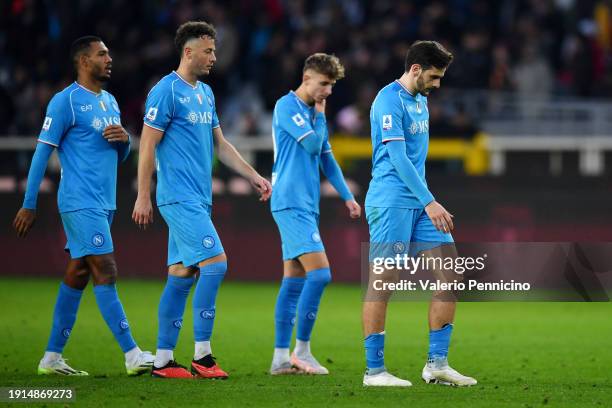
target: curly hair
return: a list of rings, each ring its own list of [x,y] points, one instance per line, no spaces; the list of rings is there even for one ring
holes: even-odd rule
[[[335,81],[343,78],[345,69],[336,56],[323,53],[316,53],[311,55],[305,60],[303,72],[310,69],[320,74],[326,75],[326,76]]]
[[[176,49],[181,54],[184,46],[189,40],[206,36],[215,39],[216,35],[216,31],[212,24],[202,21],[188,21],[190,22],[183,23],[177,30],[174,41]]]

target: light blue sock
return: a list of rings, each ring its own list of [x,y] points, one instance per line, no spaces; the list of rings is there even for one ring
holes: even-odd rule
[[[54,310],[52,327],[46,350],[51,352],[62,353],[71,332],[76,319],[78,309],[83,291],[69,287],[63,281],[60,285]]]
[[[450,340],[451,335],[453,328],[453,324],[445,324],[441,329],[437,330],[430,330],[429,335],[429,344],[428,361],[432,361],[438,359],[446,359],[448,355],[448,351]]]
[[[115,284],[109,285],[99,285],[94,287],[94,292],[99,309],[104,319],[124,353],[137,346],[132,336],[124,310],[118,297]]]
[[[167,281],[159,303],[158,312],[158,322],[159,326],[158,330],[157,349],[170,350],[175,349],[179,333],[182,326],[184,310],[189,293],[194,281],[194,277],[180,277],[168,275]]]
[[[307,272],[304,286],[298,302],[298,317],[297,334],[296,338],[301,341],[309,341],[317,315],[321,297],[324,290],[327,285],[331,280],[330,268],[321,268]]]
[[[195,341],[209,341],[212,334],[216,310],[216,298],[218,291],[227,269],[227,262],[217,262],[200,268],[200,276],[196,285],[193,300],[194,332]]]
[[[371,334],[365,338],[364,342],[366,359],[366,366],[369,374],[372,375],[380,372],[385,371],[384,362],[384,346],[385,334],[384,333],[377,333]]]
[[[289,348],[293,330],[295,324],[297,303],[305,283],[305,278],[301,277],[285,277],[282,281],[278,295],[275,310],[275,348]]]

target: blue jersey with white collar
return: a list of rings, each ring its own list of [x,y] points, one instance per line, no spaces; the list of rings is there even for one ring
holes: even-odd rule
[[[429,139],[429,114],[427,106],[427,98],[420,94],[414,96],[396,80],[379,91],[373,103],[370,111],[371,135],[373,149],[372,176],[365,202],[366,206],[418,209],[423,207],[415,195],[402,180],[391,162],[385,143],[391,141],[405,141],[407,157],[415,168],[421,180],[426,186],[425,173],[425,163],[427,155]]]
[[[219,125],[213,92],[209,86],[199,81],[193,86],[174,71],[161,79],[150,91],[146,100],[144,124],[165,133],[156,150],[157,190],[157,206],[179,202],[194,201],[212,205],[212,170],[214,146],[212,130]]]
[[[317,121],[325,121],[324,115],[316,112],[314,106],[309,106],[292,91],[278,100],[275,106],[273,114],[273,129],[274,163],[272,173],[272,180],[273,190],[271,200],[271,211],[277,211],[289,208],[298,208],[319,214],[320,184],[320,174],[319,169],[321,156],[308,153],[300,143],[303,139],[314,135]],[[328,138],[327,130],[324,126],[324,135],[321,155],[332,153]]]
[[[56,147],[61,165],[61,177],[58,195],[58,206],[61,213],[83,209],[93,209],[116,210],[116,187],[118,156],[118,143],[109,143],[101,134],[108,125],[121,125],[119,106],[114,97],[104,90],[97,94],[74,82],[52,98],[48,105],[42,129],[39,135],[38,141]]]

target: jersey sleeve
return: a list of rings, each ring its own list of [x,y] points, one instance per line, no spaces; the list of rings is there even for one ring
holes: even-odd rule
[[[161,83],[157,83],[150,92],[145,103],[145,110],[144,123],[148,126],[161,131],[165,131],[171,120],[174,114],[174,93],[172,87]]]
[[[371,112],[372,116],[372,121],[378,128],[383,143],[394,140],[405,140],[402,124],[404,111],[400,97],[393,93],[380,94],[375,103]]]
[[[329,136],[327,131],[326,131],[322,146],[321,154],[327,154],[332,153],[332,150],[331,145],[329,141]]]
[[[299,143],[305,138],[312,135],[316,132],[311,125],[309,120],[305,118],[303,113],[293,103],[281,102],[276,106],[277,112],[278,122],[281,128],[284,130]]]
[[[48,105],[40,134],[39,133],[38,141],[55,147],[59,146],[64,135],[74,123],[74,114],[69,95],[68,96],[64,93],[59,93],[52,98]]]

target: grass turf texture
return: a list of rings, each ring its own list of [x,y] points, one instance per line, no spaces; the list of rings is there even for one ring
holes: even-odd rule
[[[76,391],[76,405],[83,406],[287,406],[334,406],[389,405],[444,407],[470,407],[609,406],[612,394],[611,303],[459,303],[455,330],[451,342],[450,361],[455,368],[478,379],[479,384],[471,388],[452,388],[436,385],[425,385],[419,377],[427,352],[427,303],[405,302],[392,303],[389,312],[385,358],[390,371],[413,382],[414,386],[407,389],[362,388],[364,357],[360,322],[360,287],[336,284],[330,285],[325,293],[313,337],[313,353],[332,373],[328,376],[286,376],[272,377],[267,374],[273,349],[273,311],[278,285],[226,282],[220,289],[212,346],[219,363],[231,376],[227,381],[153,379],[148,376],[130,378],[125,375],[123,356],[98,311],[91,288],[86,289],[76,323],[64,355],[74,367],[88,371],[88,378],[40,377],[35,374],[46,343],[59,280],[1,279],[0,346],[1,354],[0,387],[73,387]],[[155,351],[157,305],[164,282],[123,280],[117,288],[140,348]],[[192,316],[189,301],[175,358],[182,364],[188,364],[193,354]]]

